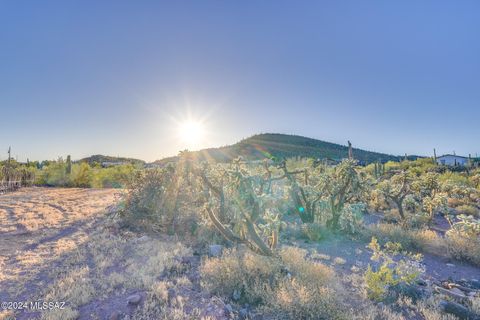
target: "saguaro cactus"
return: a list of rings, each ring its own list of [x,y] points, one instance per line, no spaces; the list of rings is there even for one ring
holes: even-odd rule
[[[71,160],[71,156],[69,155],[68,154],[66,161],[66,174],[71,174],[72,166]]]

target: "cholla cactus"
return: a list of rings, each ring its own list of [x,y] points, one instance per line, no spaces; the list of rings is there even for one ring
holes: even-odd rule
[[[480,219],[476,219],[471,216],[462,215],[457,216],[459,221],[455,223],[451,223],[451,228],[447,233],[447,236],[455,232],[464,236],[465,237],[474,239],[478,240],[480,236]]]
[[[353,160],[345,160],[340,165],[326,170],[320,175],[318,189],[323,200],[325,200],[328,205],[331,215],[330,219],[327,220],[327,225],[333,229],[337,229],[341,226],[339,224],[346,205],[352,203],[359,202],[360,199],[365,186],[365,181],[361,175],[355,170],[356,162]]]
[[[446,194],[441,192],[441,185],[439,180],[439,176],[437,173],[429,172],[421,176],[412,183],[412,188],[416,193],[421,202],[423,208],[428,214],[430,220],[432,220],[436,211],[440,211],[443,213],[447,213],[448,211]]]
[[[250,174],[245,168],[241,159],[236,159],[231,166],[213,168],[206,164],[202,167],[194,170],[210,193],[210,199],[205,208],[208,216],[217,230],[228,240],[237,243],[244,244],[257,253],[269,256],[274,255],[274,250],[278,242],[278,230],[281,224],[277,210],[276,199],[271,195],[265,192],[265,177]],[[263,236],[258,232],[263,229]]]
[[[280,178],[286,178],[290,185],[290,196],[296,211],[299,215],[303,223],[314,223],[316,206],[321,199],[314,181],[308,179],[309,176],[307,167],[299,170],[289,170],[287,167],[287,163],[284,159],[277,167],[283,171],[283,176]],[[318,170],[321,168],[317,167],[314,169]]]
[[[406,197],[412,193],[412,178],[406,171],[402,171],[393,175],[390,179],[384,180],[380,182],[377,186],[377,190],[389,201],[393,202],[396,206],[398,210],[400,216],[403,222],[407,220],[404,211],[403,204]]]

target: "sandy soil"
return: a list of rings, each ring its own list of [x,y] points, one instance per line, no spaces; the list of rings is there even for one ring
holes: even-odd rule
[[[37,301],[56,302],[66,302],[62,309],[42,310],[0,310],[0,319],[152,319],[229,319],[234,316],[228,309],[225,301],[202,290],[198,268],[202,260],[192,249],[179,242],[176,238],[163,235],[147,236],[120,229],[117,220],[105,213],[116,212],[123,191],[118,190],[28,188],[0,196],[0,301],[23,302]],[[364,243],[353,241],[345,237],[334,237],[315,243],[294,239],[283,244],[307,249],[311,259],[333,267],[348,287],[355,291],[358,279],[370,263],[371,252]],[[479,269],[470,265],[426,254],[423,260],[428,278],[433,281],[451,280],[462,283],[469,283],[480,278]]]
[[[0,301],[25,301],[40,288],[45,284],[46,279],[45,272],[62,254],[74,250],[88,238],[88,231],[105,211],[118,200],[121,191],[113,189],[67,189],[45,188],[26,188],[10,193],[0,195]]]
[[[59,308],[41,310],[29,308],[21,310],[0,310],[0,319],[149,319],[163,317],[167,319],[225,319],[223,302],[201,291],[198,269],[200,258],[192,254],[191,250],[171,238],[162,239],[139,235],[121,229],[108,212],[115,212],[122,191],[111,189],[77,189],[28,188],[0,196],[0,302],[28,302],[36,301],[66,303]]]

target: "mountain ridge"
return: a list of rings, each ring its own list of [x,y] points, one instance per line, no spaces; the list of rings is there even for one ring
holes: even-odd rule
[[[298,157],[322,159],[327,159],[335,161],[340,161],[348,156],[348,146],[337,144],[303,136],[274,133],[262,133],[243,139],[235,144],[214,148],[208,148],[196,151],[190,151],[193,158],[197,160],[220,162],[228,162],[240,156],[246,160],[258,160],[266,158],[275,159]],[[405,157],[398,156],[355,148],[352,148],[354,158],[365,164],[376,162],[399,161]],[[176,161],[179,156],[174,156],[152,162],[159,165]],[[415,159],[419,156],[409,156],[408,159]]]

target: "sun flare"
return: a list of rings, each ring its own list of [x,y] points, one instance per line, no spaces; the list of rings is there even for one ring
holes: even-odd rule
[[[179,136],[182,142],[186,144],[190,147],[195,147],[201,142],[204,137],[205,131],[204,124],[199,121],[189,120],[179,124],[178,130]]]

